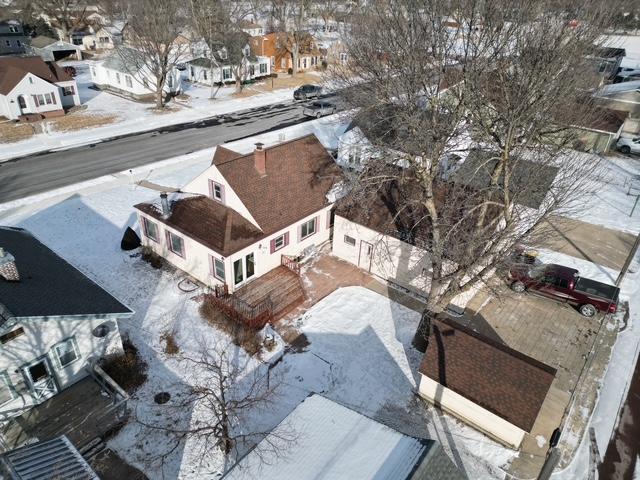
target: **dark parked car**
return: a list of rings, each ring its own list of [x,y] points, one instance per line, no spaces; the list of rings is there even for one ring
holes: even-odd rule
[[[509,279],[512,290],[519,293],[529,290],[539,294],[563,301],[578,307],[581,314],[587,317],[593,317],[597,311],[608,313],[616,313],[619,291],[617,287],[579,276],[579,271],[571,268],[555,264],[542,264],[536,265],[520,264],[512,267],[509,273]]]
[[[294,91],[293,95],[295,100],[306,100],[312,98],[317,98],[321,95],[322,91],[322,87],[315,85],[307,84],[303,85]]]
[[[63,69],[63,71],[72,77],[76,77],[77,73],[76,68],[72,66],[64,66]]]
[[[336,111],[336,107],[333,103],[320,101],[315,101],[303,109],[303,114],[310,117],[320,118],[322,116],[334,114]]]

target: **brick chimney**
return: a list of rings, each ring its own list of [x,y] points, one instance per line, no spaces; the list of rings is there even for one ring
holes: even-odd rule
[[[166,192],[162,192],[160,195],[160,199],[162,216],[166,218],[170,215],[170,208],[168,198],[168,196]]]
[[[15,259],[10,253],[4,250],[4,248],[0,247],[0,277],[4,278],[6,281],[15,282],[20,281],[20,278]]]
[[[264,144],[259,142],[255,144],[254,159],[255,163],[255,167],[258,172],[261,176],[266,176],[266,153],[264,149]]]

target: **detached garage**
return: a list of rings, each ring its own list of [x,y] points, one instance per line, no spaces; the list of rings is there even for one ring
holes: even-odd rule
[[[82,55],[80,47],[76,45],[44,36],[37,36],[31,40],[31,47],[34,53],[38,55],[45,61],[56,61],[71,57],[78,60],[82,60]]]
[[[531,432],[556,374],[555,369],[457,323],[446,315],[441,315],[432,320],[425,353],[420,368],[419,394],[428,401],[503,444],[515,449],[519,448],[526,434]]]

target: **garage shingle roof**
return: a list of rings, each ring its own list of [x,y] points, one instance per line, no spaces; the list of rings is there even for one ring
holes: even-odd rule
[[[19,282],[9,282],[0,277],[0,324],[10,318],[60,316],[123,314],[132,314],[131,310],[25,230],[11,227],[0,227],[0,247],[14,256],[20,278]]]
[[[428,346],[419,370],[424,375],[493,413],[525,431],[530,432],[556,374],[555,369],[487,337],[460,325],[449,318],[442,317],[432,321],[432,329]]]

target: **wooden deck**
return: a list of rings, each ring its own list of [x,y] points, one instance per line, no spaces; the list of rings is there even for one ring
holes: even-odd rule
[[[254,280],[237,290],[234,295],[250,305],[257,305],[266,298],[270,297],[273,304],[273,321],[275,321],[305,300],[305,293],[299,276],[288,268],[284,266],[280,266],[266,274]]]
[[[30,439],[45,440],[65,434],[75,447],[80,449],[97,437],[101,437],[119,422],[112,398],[103,393],[99,385],[91,377],[87,377],[19,416],[12,419],[1,430],[1,434],[5,443],[8,448],[15,448],[22,445]]]

